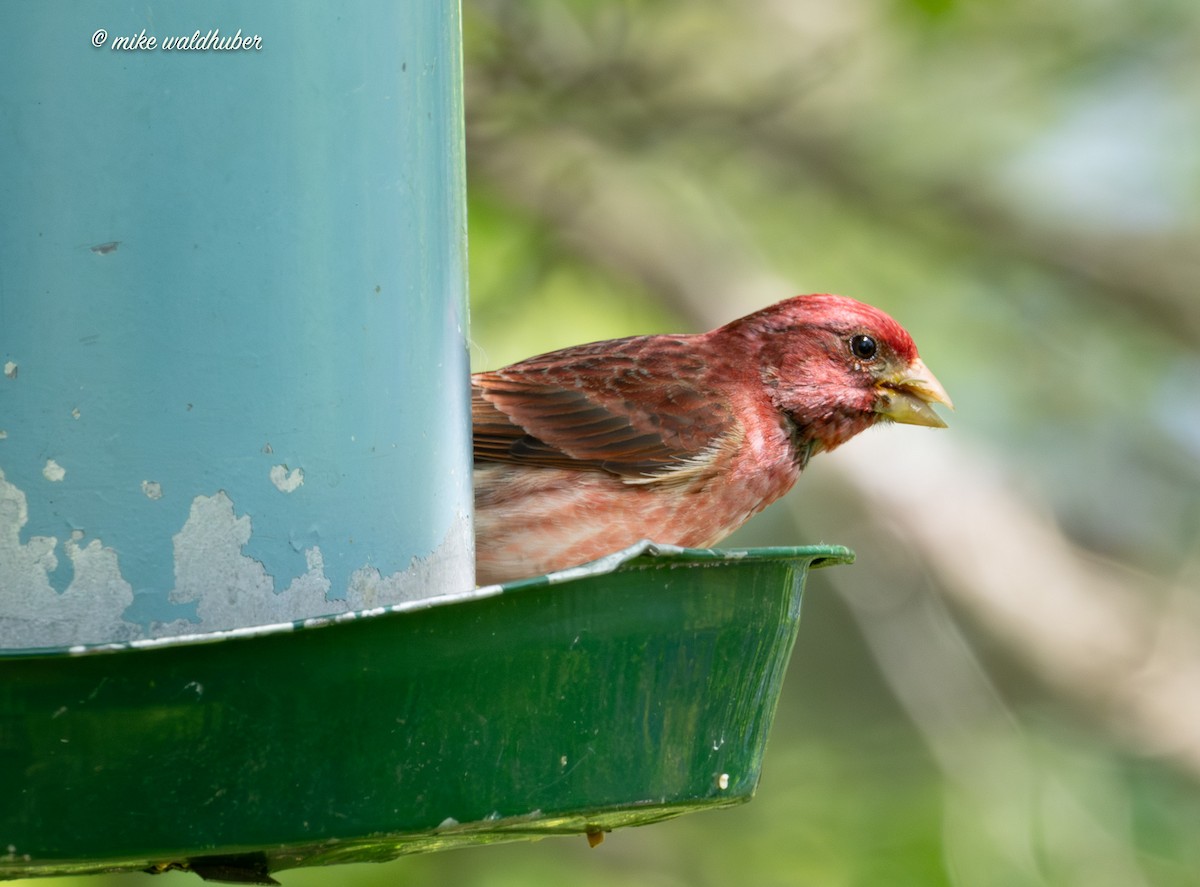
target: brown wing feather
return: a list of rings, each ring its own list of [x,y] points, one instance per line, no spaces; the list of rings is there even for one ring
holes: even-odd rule
[[[536,357],[498,371],[479,373],[472,377],[475,461],[502,461],[562,468],[607,471],[626,478],[643,478],[686,468],[695,473],[697,462],[710,454],[716,441],[736,427],[728,399],[707,380],[704,363],[688,345],[690,337],[655,336],[583,345]]]

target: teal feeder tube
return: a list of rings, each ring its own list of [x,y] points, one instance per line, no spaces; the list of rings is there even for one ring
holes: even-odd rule
[[[8,42],[0,62],[0,602],[0,880],[87,872],[188,870],[214,880],[274,884],[270,873],[294,867],[383,859],[470,844],[605,831],[748,801],[756,788],[809,569],[852,560],[840,546],[719,552],[640,543],[578,569],[474,589],[466,318],[461,51],[457,3],[372,1],[300,7],[286,0],[5,5]]]
[[[464,181],[459,17],[456,4],[365,2],[299,8],[282,0],[172,3],[15,4],[5,10],[7,32],[23,35],[0,53],[0,149],[5,171],[0,183],[0,651],[75,649],[299,622],[473,587],[466,327]]]

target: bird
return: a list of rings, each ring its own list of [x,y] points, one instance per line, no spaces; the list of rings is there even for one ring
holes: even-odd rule
[[[889,422],[946,428],[933,404],[954,408],[949,395],[921,359],[909,333],[888,314],[865,303],[829,293],[788,298],[705,333],[632,336],[567,347],[471,376],[477,584],[490,585],[536,576],[583,564],[643,540],[691,548],[710,548],[791,489],[812,456],[833,450],[872,425]]]

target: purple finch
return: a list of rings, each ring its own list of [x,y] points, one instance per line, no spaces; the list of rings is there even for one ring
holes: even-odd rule
[[[477,557],[477,581],[486,585],[575,566],[645,539],[688,547],[712,546],[789,490],[812,455],[833,449],[880,420],[944,428],[930,404],[952,405],[945,391],[923,363],[909,334],[888,315],[866,304],[834,295],[807,295],[786,300],[703,334],[638,336],[570,347],[472,376]]]

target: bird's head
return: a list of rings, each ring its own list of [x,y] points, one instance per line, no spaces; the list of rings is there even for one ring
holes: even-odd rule
[[[938,403],[953,408],[948,394],[922,361],[908,332],[883,311],[852,299],[831,295],[806,295],[786,300],[729,324],[714,333],[735,336],[760,355],[758,369],[772,403],[796,425],[799,436],[820,450],[831,450],[879,420],[934,427],[946,427],[931,405]]]

